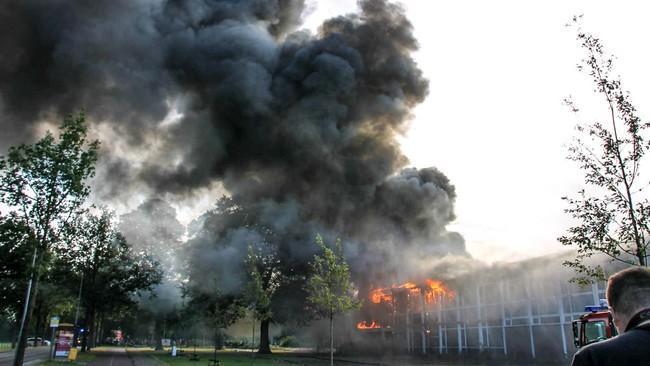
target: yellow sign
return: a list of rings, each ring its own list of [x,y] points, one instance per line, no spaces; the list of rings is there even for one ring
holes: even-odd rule
[[[70,361],[75,361],[77,357],[78,348],[72,348],[69,350],[68,359]]]

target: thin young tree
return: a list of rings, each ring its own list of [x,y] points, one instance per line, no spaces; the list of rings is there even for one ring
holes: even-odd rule
[[[306,284],[306,288],[308,295],[307,299],[317,316],[329,319],[330,365],[333,365],[334,337],[334,316],[359,308],[360,304],[351,294],[353,289],[350,279],[350,269],[344,257],[340,238],[336,243],[333,249],[327,246],[320,235],[317,235],[315,240],[321,253],[315,255],[311,265],[311,272]]]
[[[25,331],[29,324],[34,301],[38,291],[38,286],[45,260],[49,257],[52,246],[68,228],[70,223],[78,213],[90,192],[90,187],[85,182],[94,175],[99,141],[87,141],[87,129],[84,113],[66,117],[60,127],[58,138],[49,132],[41,139],[32,145],[24,144],[10,148],[7,156],[0,157],[0,203],[6,206],[33,233],[37,245],[34,246],[30,265],[31,269],[26,294],[14,361],[15,366],[23,365],[26,335]]]
[[[648,148],[648,133],[649,123],[641,121],[627,91],[622,88],[620,78],[612,76],[613,68],[613,58],[606,54],[600,39],[578,28],[577,38],[586,54],[578,68],[589,75],[595,86],[595,92],[602,97],[608,111],[602,120],[577,126],[578,134],[569,147],[568,158],[578,163],[584,175],[584,186],[575,197],[563,197],[569,207],[564,210],[574,219],[576,224],[568,229],[566,234],[557,239],[563,244],[576,247],[578,253],[575,259],[565,262],[566,266],[574,269],[580,277],[574,279],[584,283],[604,279],[607,275],[601,265],[590,265],[587,259],[600,252],[612,260],[629,265],[647,266],[648,242],[650,231],[650,204],[643,190],[648,186],[641,172],[641,164]],[[575,113],[580,112],[572,100],[567,99],[566,103]],[[576,16],[574,23],[580,22]]]

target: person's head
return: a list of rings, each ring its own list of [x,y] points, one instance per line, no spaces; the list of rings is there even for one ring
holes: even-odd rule
[[[644,267],[634,267],[617,272],[609,277],[606,296],[611,310],[615,325],[619,332],[622,333],[630,320],[636,313],[646,308],[650,308],[650,268]]]

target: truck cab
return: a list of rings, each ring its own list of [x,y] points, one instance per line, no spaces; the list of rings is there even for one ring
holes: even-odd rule
[[[579,319],[572,322],[575,346],[579,348],[589,344],[614,337],[618,334],[613,322],[613,318],[607,306],[606,302],[598,305],[590,305],[585,307],[585,314],[581,315]]]

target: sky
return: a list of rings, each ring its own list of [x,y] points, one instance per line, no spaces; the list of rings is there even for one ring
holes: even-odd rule
[[[650,8],[645,2],[565,1],[528,2],[516,1],[408,1],[402,1],[420,44],[416,59],[430,82],[430,94],[424,103],[417,107],[410,129],[401,140],[402,147],[414,167],[436,166],[450,178],[457,191],[456,209],[457,219],[449,228],[464,235],[469,253],[486,262],[513,261],[565,250],[556,240],[570,224],[562,197],[576,192],[582,185],[581,172],[574,163],[566,159],[566,147],[574,133],[575,123],[603,119],[605,104],[592,92],[593,87],[587,76],[577,71],[576,65],[584,55],[575,39],[576,29],[566,26],[574,15],[583,14],[582,28],[600,37],[608,52],[616,56],[615,67],[643,120],[647,120],[649,108],[644,105],[650,95],[650,55],[647,45],[647,15]],[[355,0],[311,1],[304,26],[313,30],[326,18],[355,11]],[[578,115],[570,112],[562,101],[572,95],[580,110]]]

